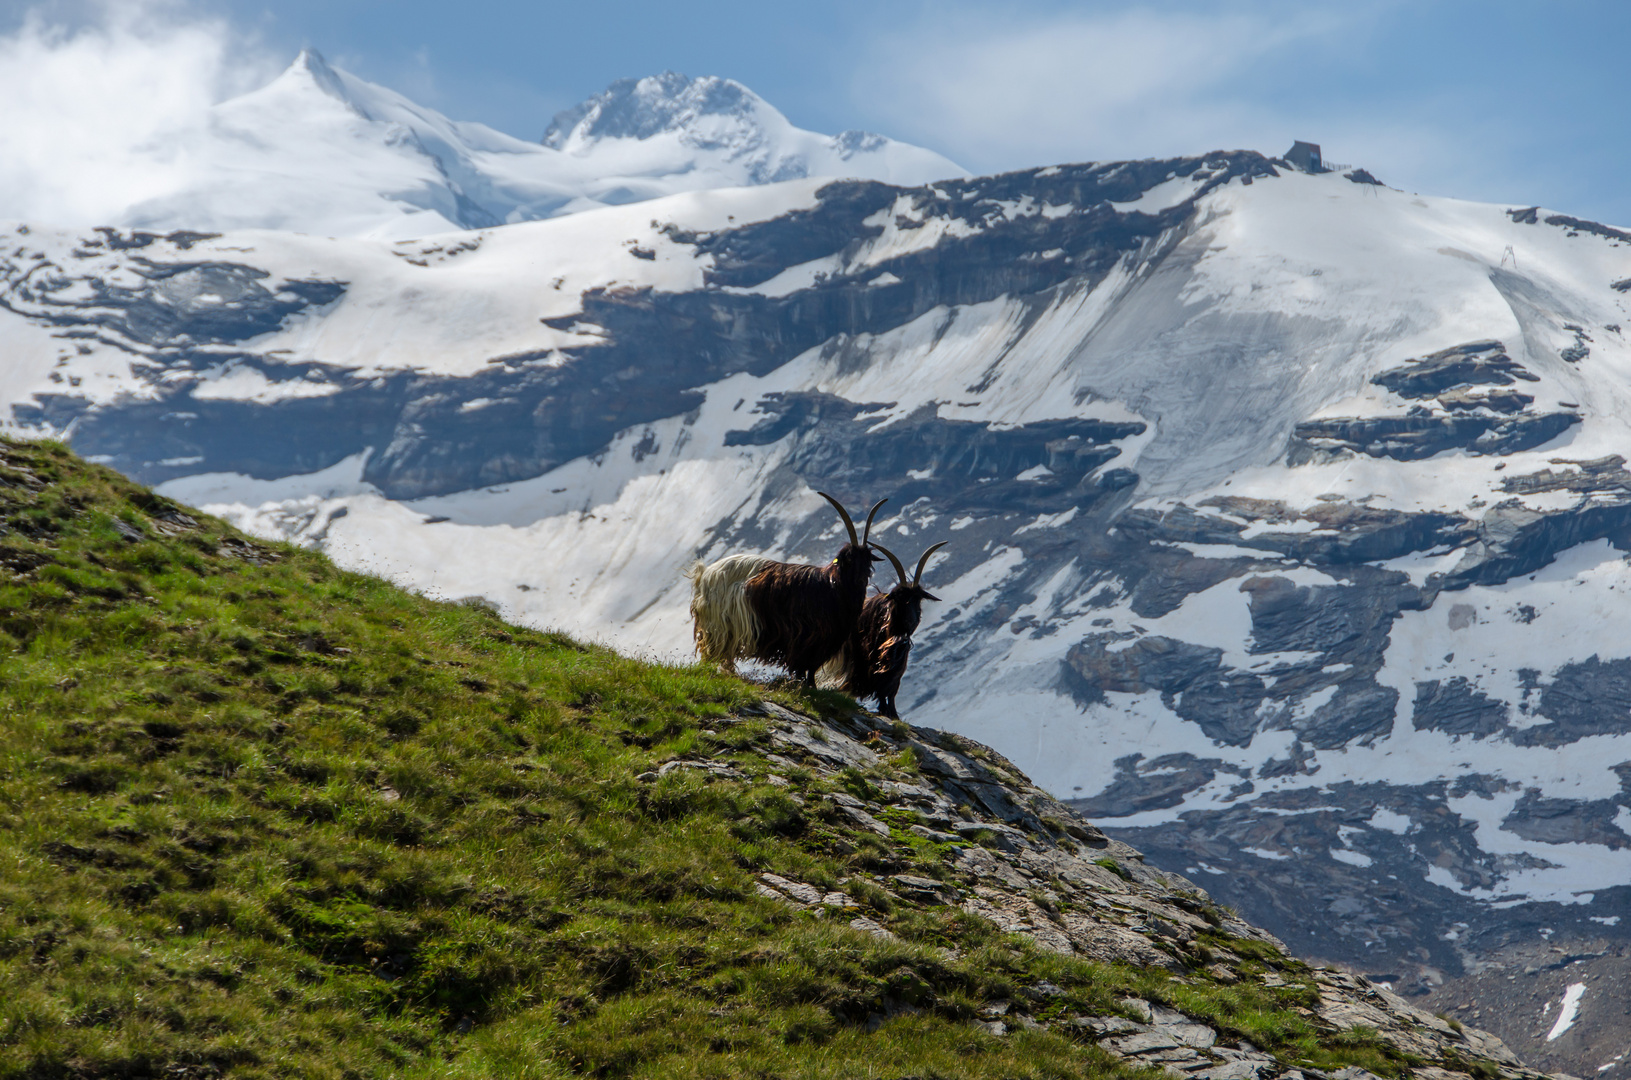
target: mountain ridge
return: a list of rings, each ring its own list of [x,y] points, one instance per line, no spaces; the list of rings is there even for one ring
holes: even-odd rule
[[[1626,794],[1625,656],[1598,629],[1624,616],[1631,493],[1625,474],[1629,248],[1617,229],[1579,227],[1567,215],[1417,196],[1243,151],[1189,158],[1061,166],[912,187],[812,180],[710,192],[400,246],[245,234],[213,238],[14,232],[3,271],[15,422],[71,430],[77,447],[265,535],[298,540],[444,596],[485,596],[510,615],[677,657],[689,646],[682,567],[737,550],[811,561],[829,559],[837,525],[814,489],[867,505],[886,494],[885,543],[950,538],[900,702],[908,717],[978,737],[1168,869],[1201,880],[1301,951],[1353,965],[1402,992],[1437,1000],[1482,970],[1541,988],[1523,951],[1538,940],[1580,956],[1624,948]],[[1558,1001],[1550,986],[1501,1029],[1523,1052],[1584,1074],[1614,1057],[1613,994],[1588,987],[1577,1026],[1553,1044],[1529,1029]]]
[[[939,154],[878,136],[852,134],[831,138],[800,129],[744,86],[724,79],[644,79],[643,107],[667,119],[636,138],[580,140],[568,151],[515,138],[478,123],[455,121],[398,93],[332,67],[315,49],[307,48],[270,84],[213,106],[200,125],[174,133],[168,146],[147,149],[168,190],[125,202],[105,224],[158,231],[268,228],[325,235],[402,239],[546,218],[687,191],[748,185],[828,174],[915,183],[965,172]],[[727,117],[695,108],[703,102],[688,87],[729,86],[736,111]],[[579,112],[612,101],[607,91],[578,106]],[[730,136],[710,139],[709,125]]]

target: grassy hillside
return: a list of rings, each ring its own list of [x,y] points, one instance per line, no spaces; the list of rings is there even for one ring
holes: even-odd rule
[[[1397,1076],[1408,1062],[1359,1033],[1321,1034],[1307,1019],[1305,985],[1232,985],[1050,954],[954,906],[904,906],[868,883],[876,872],[949,877],[944,847],[895,827],[888,839],[857,829],[836,810],[833,780],[769,763],[757,747],[765,721],[742,718],[766,691],[705,670],[647,665],[555,635],[513,628],[481,608],[431,602],[303,551],[251,541],[49,444],[0,443],[0,1077],[861,1076],[1051,1077],[1135,1074],[1100,1049],[1041,1027],[998,1036],[972,1022],[981,1008],[1050,982],[1052,1016],[1125,1014],[1116,999],[1129,991],[1206,1016],[1221,1031],[1324,1067],[1353,1062]],[[856,895],[895,936],[887,939],[759,895],[754,876],[765,871]],[[648,773],[680,755],[731,763],[735,779],[682,768],[654,780]],[[795,710],[854,709],[846,698],[770,695]],[[880,774],[910,775],[905,753],[879,767]]]

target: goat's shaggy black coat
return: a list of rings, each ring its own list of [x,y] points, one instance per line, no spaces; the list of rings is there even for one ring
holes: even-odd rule
[[[921,574],[929,558],[944,542],[931,546],[921,557],[914,578],[909,581],[903,566],[895,556],[880,545],[873,545],[886,554],[899,574],[900,584],[885,594],[875,594],[866,600],[857,621],[855,633],[845,646],[841,658],[840,688],[859,699],[876,698],[879,714],[892,719],[899,719],[895,701],[912,649],[912,635],[920,624],[923,600],[939,600],[920,585]]]
[[[865,548],[847,544],[832,563],[825,567],[785,564],[772,565],[747,582],[743,589],[759,620],[759,634],[750,658],[783,667],[810,686],[814,684],[814,673],[843,648],[856,627],[871,574],[873,554]]]
[[[856,629],[876,557],[864,536],[858,537],[849,516],[832,497],[820,493],[839,510],[851,539],[827,566],[773,563],[745,583],[742,589],[758,623],[758,634],[747,656],[751,659],[782,667],[809,686],[814,686],[815,672],[839,653]],[[867,530],[882,500],[868,513]]]

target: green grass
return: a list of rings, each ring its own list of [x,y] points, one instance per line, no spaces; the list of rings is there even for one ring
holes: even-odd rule
[[[1142,1075],[1061,1034],[1020,1031],[999,1039],[970,1024],[978,1009],[1046,979],[1065,989],[1050,1015],[1109,1014],[1129,991],[1168,1003],[1298,1059],[1400,1072],[1374,1040],[1323,1037],[1297,1011],[1300,988],[1226,987],[1050,955],[956,909],[903,906],[861,874],[945,872],[945,848],[901,829],[892,841],[851,829],[822,790],[867,794],[876,779],[915,765],[902,753],[874,776],[791,774],[795,792],[763,781],[762,723],[743,712],[768,691],[703,668],[648,665],[556,635],[509,626],[481,607],[433,602],[291,547],[250,542],[217,521],[186,512],[55,444],[0,443],[0,1077],[570,1077],[1097,1077]],[[769,871],[851,893],[899,936],[885,941],[756,896],[755,874]],[[710,781],[686,769],[649,783],[637,777],[677,755],[719,756],[746,778]],[[768,695],[803,711],[854,707],[846,698],[775,690]]]

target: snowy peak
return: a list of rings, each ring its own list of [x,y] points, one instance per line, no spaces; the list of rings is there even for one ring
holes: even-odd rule
[[[332,97],[355,107],[340,73],[330,66],[317,50],[305,47],[295,60],[268,88],[281,88],[295,90],[312,87]]]
[[[786,124],[785,117],[749,89],[733,80],[716,77],[691,78],[671,70],[652,77],[617,80],[605,90],[574,107],[557,114],[542,140],[544,145],[572,153],[582,153],[601,138],[647,139],[668,132],[675,132],[691,144],[713,149],[725,144],[721,136],[733,127],[743,134],[762,133],[761,116]]]
[[[716,76],[692,78],[670,70],[654,77],[618,80],[601,93],[557,115],[543,137],[543,145],[585,160],[602,160],[611,171],[641,172],[629,167],[632,146],[667,172],[681,162],[718,176],[725,183],[752,185],[824,175],[876,179],[908,186],[968,174],[945,157],[868,132],[848,131],[829,137],[797,128],[778,110],[741,83]]]

